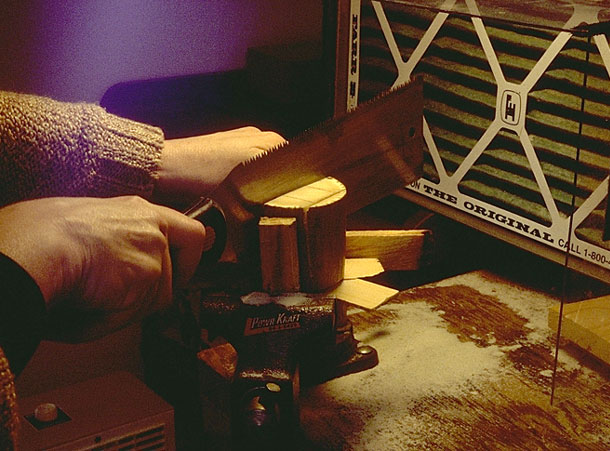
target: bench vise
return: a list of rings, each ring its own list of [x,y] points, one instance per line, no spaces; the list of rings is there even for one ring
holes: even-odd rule
[[[231,277],[227,286],[202,289],[190,294],[184,305],[197,305],[197,329],[206,331],[205,348],[197,354],[201,364],[202,390],[212,386],[216,391],[219,385],[212,380],[222,374],[229,386],[229,401],[223,404],[229,408],[232,443],[245,446],[253,440],[260,445],[277,443],[279,438],[292,436],[299,428],[298,398],[300,385],[317,383],[349,373],[374,367],[378,361],[377,353],[372,347],[360,345],[353,335],[353,329],[347,315],[348,304],[327,293],[343,279],[345,252],[345,210],[341,207],[346,188],[335,179],[326,178],[266,203],[265,210],[268,215],[259,220],[261,273],[239,284],[240,277]],[[218,336],[227,341],[221,346],[213,346]]]
[[[348,314],[348,298],[337,294],[336,287],[344,287],[345,257],[379,260],[387,270],[416,270],[427,255],[429,233],[422,231],[345,232],[345,213],[341,206],[343,186],[334,179],[323,179],[287,196],[269,202],[259,222],[260,265],[256,267],[225,261],[211,267],[201,267],[186,289],[177,294],[172,323],[165,318],[145,329],[143,353],[148,383],[176,407],[177,440],[185,423],[187,431],[182,434],[191,438],[201,433],[201,443],[220,449],[231,443],[234,448],[245,448],[254,442],[269,449],[300,432],[299,388],[374,367],[378,362],[377,351],[356,340]],[[360,298],[369,299],[377,297],[374,288],[357,289]],[[374,309],[377,304],[356,303],[361,307]],[[384,293],[380,302],[392,294]]]
[[[210,295],[202,301],[200,313],[200,326],[208,332],[209,343],[220,335],[231,345],[212,346],[199,352],[198,357],[201,363],[202,390],[218,389],[218,384],[208,383],[219,374],[224,374],[229,388],[229,401],[231,434],[233,443],[245,445],[252,439],[258,444],[277,443],[278,438],[288,438],[299,430],[299,410],[298,399],[300,386],[317,383],[349,373],[373,367],[377,364],[377,353],[373,348],[361,345],[354,337],[352,327],[346,315],[347,304],[331,297],[295,293],[273,297],[263,293],[252,293],[246,296]],[[219,369],[218,361],[232,362]]]

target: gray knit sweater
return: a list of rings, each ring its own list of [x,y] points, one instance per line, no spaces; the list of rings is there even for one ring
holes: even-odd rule
[[[158,128],[118,117],[93,104],[60,102],[37,96],[0,91],[0,206],[26,199],[54,196],[83,196],[106,197],[128,194],[135,194],[147,197],[151,194],[163,143],[163,133]]]

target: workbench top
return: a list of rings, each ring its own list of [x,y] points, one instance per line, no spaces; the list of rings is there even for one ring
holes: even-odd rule
[[[357,338],[377,349],[381,361],[376,368],[305,389],[301,393],[302,421],[307,446],[319,449],[574,449],[608,449],[610,445],[610,420],[606,414],[610,403],[610,371],[582,354],[560,351],[554,402],[550,404],[555,337],[547,325],[548,308],[560,300],[556,297],[482,269],[403,291],[396,298],[374,311],[353,311],[351,315]]]

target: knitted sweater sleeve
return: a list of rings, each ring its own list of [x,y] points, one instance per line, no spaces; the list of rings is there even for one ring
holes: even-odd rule
[[[151,194],[163,144],[163,133],[159,128],[118,117],[107,112],[99,105],[84,103],[67,103],[37,96],[0,91],[0,205],[28,199],[53,196],[83,196],[106,197],[128,194],[134,194],[147,197]]]
[[[15,449],[17,441],[19,420],[17,412],[16,395],[15,390],[14,377],[11,371],[7,360],[1,348],[0,349],[0,449],[5,450],[11,450]]]
[[[13,374],[19,374],[35,350],[42,336],[46,317],[46,308],[43,296],[38,286],[28,273],[15,262],[5,255],[0,254],[0,328],[0,450],[13,450],[16,442],[18,423],[14,378]]]

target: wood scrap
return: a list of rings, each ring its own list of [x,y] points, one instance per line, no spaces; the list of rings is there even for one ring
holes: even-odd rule
[[[374,309],[384,303],[399,292],[398,291],[378,284],[360,279],[352,279],[350,280],[345,280],[329,293],[329,295],[335,296],[339,299],[349,303],[353,305],[367,309]]]
[[[346,232],[346,258],[378,258],[385,270],[417,270],[424,264],[430,252],[432,235],[430,230],[359,230]]]
[[[385,270],[377,258],[350,258],[345,260],[345,264],[344,279],[352,279],[368,277],[372,277],[381,273]]]
[[[561,336],[567,339],[607,364],[610,364],[610,295],[600,297],[572,303],[564,304],[562,317]],[[549,327],[556,331],[558,326],[560,306],[556,305],[550,308],[548,317]]]

